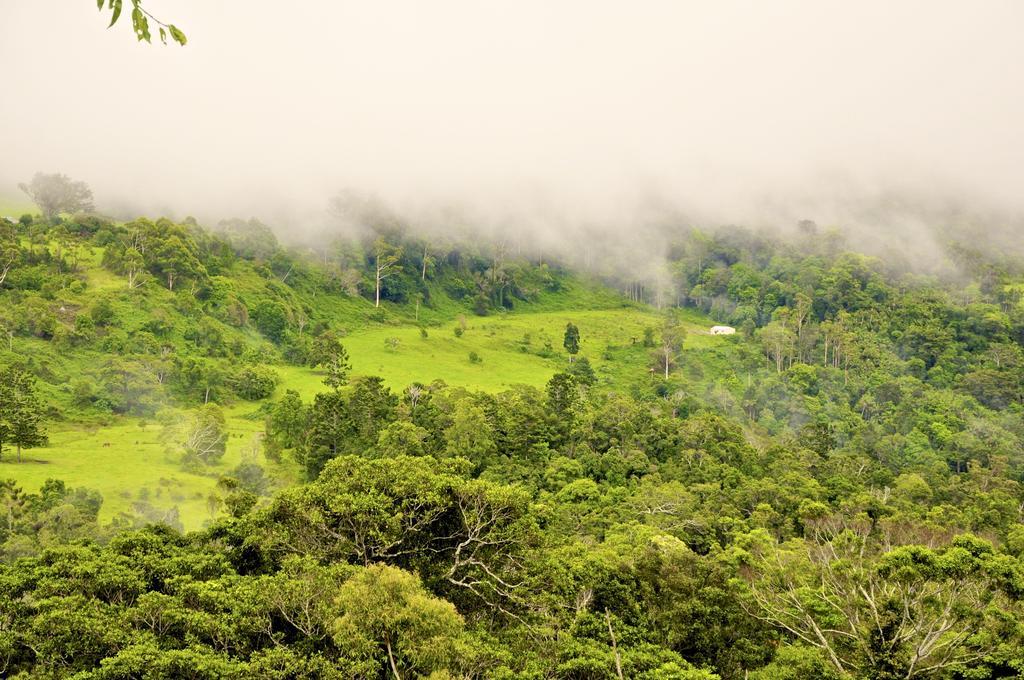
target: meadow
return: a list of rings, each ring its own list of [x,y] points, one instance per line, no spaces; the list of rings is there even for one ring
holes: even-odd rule
[[[518,383],[542,388],[552,375],[568,363],[568,355],[562,346],[564,327],[570,320],[579,327],[582,340],[579,356],[589,359],[598,378],[598,389],[624,389],[649,377],[650,349],[641,345],[645,327],[659,328],[663,318],[653,309],[630,305],[609,309],[574,311],[522,311],[482,317],[462,316],[426,327],[407,322],[396,325],[370,324],[348,333],[343,341],[350,355],[353,375],[379,375],[396,392],[417,381],[425,384],[440,378],[449,385],[495,393]],[[263,429],[262,402],[235,402],[225,409],[230,435],[223,460],[199,473],[184,471],[161,438],[163,425],[155,419],[116,417],[105,423],[59,423],[50,428],[50,445],[25,452],[25,463],[17,464],[8,455],[0,465],[0,476],[13,478],[27,490],[34,491],[47,479],[61,479],[70,486],[96,489],[104,498],[100,521],[110,521],[140,502],[165,511],[176,507],[179,521],[187,529],[199,528],[215,516],[216,505],[211,505],[218,479],[247,459],[264,466],[272,483],[279,487],[299,482],[302,475],[292,460],[269,461],[260,452],[259,438]],[[710,363],[732,341],[706,333],[713,321],[691,310],[682,317],[688,333],[684,351],[687,364]],[[271,401],[291,388],[308,401],[325,388],[321,371],[299,366],[275,365],[281,380]],[[98,288],[111,283],[96,271]],[[182,411],[173,408],[163,414],[166,418]],[[460,337],[456,333],[463,320],[466,326]],[[469,359],[472,351],[480,360]]]
[[[317,316],[341,334],[355,375],[378,375],[396,392],[412,384],[442,380],[450,386],[495,393],[518,384],[542,389],[553,374],[569,364],[562,337],[567,323],[575,323],[581,333],[580,357],[586,357],[595,371],[598,391],[636,391],[651,383],[652,348],[643,346],[645,328],[658,332],[664,320],[659,310],[627,301],[613,289],[583,277],[557,274],[557,287],[516,303],[515,311],[493,310],[483,317],[468,312],[466,301],[453,300],[439,282],[430,282],[430,305],[385,303],[378,309],[365,297],[316,294],[304,289],[292,293],[300,303],[315,305]],[[157,414],[144,417],[106,414],[74,406],[75,380],[96,380],[110,353],[91,344],[58,351],[50,340],[21,336],[12,338],[11,355],[27,357],[39,377],[40,394],[52,405],[48,445],[26,451],[20,465],[7,450],[0,464],[0,477],[12,478],[28,491],[35,491],[48,479],[62,479],[68,486],[96,489],[104,498],[100,519],[105,522],[145,507],[151,516],[171,511],[186,529],[198,528],[216,516],[217,482],[244,462],[255,462],[264,467],[271,489],[300,482],[303,476],[294,460],[268,461],[260,443],[267,406],[289,390],[296,390],[307,403],[325,389],[323,372],[272,358],[268,363],[281,379],[270,398],[260,401],[230,400],[223,404],[230,438],[223,459],[194,472],[183,469],[173,442],[165,441],[165,424],[188,410],[174,401],[160,404]],[[174,323],[187,323],[177,297],[156,284],[125,298],[125,279],[102,266],[104,247],[87,245],[78,254],[79,289],[60,290],[62,321],[90,307],[98,296],[111,298],[118,320],[114,328],[130,335],[141,331],[157,309]],[[715,321],[693,310],[679,311],[687,335],[682,366],[693,385],[732,372],[731,349],[738,340],[711,336],[706,331]],[[246,265],[231,270],[231,286],[240,295],[259,300],[268,282]],[[269,356],[276,351],[254,329],[222,327],[224,333]],[[29,208],[16,198],[0,200],[0,214],[19,214]]]

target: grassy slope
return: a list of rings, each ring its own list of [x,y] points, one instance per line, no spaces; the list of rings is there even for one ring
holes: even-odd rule
[[[461,338],[454,334],[462,308],[452,301],[416,313],[414,307],[385,306],[382,322],[370,303],[360,298],[322,296],[317,302],[320,312],[329,316],[333,324],[348,330],[345,342],[356,374],[381,375],[393,389],[440,378],[450,385],[495,392],[517,383],[540,387],[567,362],[561,339],[567,321],[577,323],[582,335],[581,356],[589,357],[604,388],[621,389],[648,377],[649,351],[640,344],[645,326],[658,326],[661,318],[651,309],[628,304],[606,288],[569,278],[562,290],[511,312],[482,317],[465,314],[467,328]],[[177,507],[184,527],[197,528],[210,517],[207,500],[218,479],[258,448],[255,437],[263,429],[257,403],[239,401],[226,408],[230,432],[228,451],[221,463],[199,474],[184,472],[160,442],[160,423],[119,416],[99,425],[65,421],[52,425],[50,446],[28,452],[26,464],[0,463],[0,477],[11,477],[31,491],[52,477],[100,491],[105,499],[100,519],[107,520],[130,510],[133,503],[143,499],[160,508]],[[693,312],[684,317],[689,333],[686,345],[691,364],[707,364],[716,375],[729,370],[727,340],[705,334],[712,321]],[[17,338],[16,349],[50,363],[56,376],[74,376],[92,369],[104,359],[98,352],[55,353],[45,341]],[[276,365],[282,380],[275,396],[294,388],[307,400],[323,389],[321,373],[301,367]],[[122,280],[99,267],[99,252],[88,258],[86,296],[123,287]],[[259,456],[258,461],[280,485],[298,480],[298,469],[288,461],[276,465]],[[69,386],[58,379],[42,386],[50,398],[67,400]],[[232,279],[240,293],[258,285],[251,273]],[[127,327],[139,322],[129,309],[121,313]],[[469,361],[471,350],[482,358],[480,364]],[[397,348],[385,343],[388,338],[398,338]],[[428,328],[428,338],[421,337],[420,326]]]

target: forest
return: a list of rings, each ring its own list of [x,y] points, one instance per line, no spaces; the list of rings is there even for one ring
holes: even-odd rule
[[[385,213],[362,215],[367,231],[322,241],[319,246],[285,245],[259,220],[109,220],[76,205],[0,221],[0,478],[0,675],[15,678],[548,678],[583,679],[1012,678],[1024,670],[1024,261],[1004,251],[978,248],[968,233],[944,235],[948,270],[921,275],[903,260],[860,253],[841,232],[802,222],[793,233],[674,225],[664,263],[630,278],[603,275],[482,237],[440,241]],[[114,499],[92,489],[142,457],[190,474],[208,511],[186,525],[163,488]],[[133,431],[78,454],[91,471],[50,478],[48,438],[89,436],[119,427]],[[400,365],[404,352],[424,371],[428,342],[456,346],[462,372],[405,382],[368,369]],[[493,350],[485,324],[507,318],[534,327]],[[718,338],[707,334],[713,323],[731,324],[738,333]],[[621,336],[598,338],[598,326],[628,324]],[[152,431],[160,452],[144,453],[137,440]],[[49,477],[39,485],[23,476],[35,466]],[[556,329],[538,331],[534,320],[551,316]],[[109,449],[118,465],[92,464]],[[514,372],[535,361],[537,373]]]

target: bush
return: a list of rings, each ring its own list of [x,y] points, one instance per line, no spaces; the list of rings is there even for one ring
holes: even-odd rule
[[[471,363],[477,364],[482,363],[482,359],[476,351],[470,351],[468,356]]]
[[[271,301],[261,301],[252,311],[252,316],[255,321],[258,330],[269,339],[278,343],[282,341],[288,325],[288,311],[282,304]]]
[[[249,400],[260,400],[271,396],[278,382],[277,373],[268,367],[259,365],[243,367],[236,375],[233,382],[233,390],[239,397]]]
[[[95,325],[101,327],[111,325],[116,322],[116,313],[110,298],[101,298],[89,309],[89,314]]]

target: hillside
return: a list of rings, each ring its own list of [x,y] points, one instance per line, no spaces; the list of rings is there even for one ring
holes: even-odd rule
[[[787,241],[729,228],[709,233],[681,227],[656,282],[600,278],[481,242],[434,244],[386,221],[360,236],[287,249],[259,222],[233,220],[208,230],[190,220],[113,223],[91,215],[4,222],[0,249],[10,266],[0,291],[0,353],[1,495],[9,513],[2,540],[0,605],[17,621],[0,636],[15,672],[84,677],[380,677],[384,676],[618,678],[734,679],[904,677],[921,658],[928,678],[1004,677],[1021,665],[1024,477],[1024,268],[1011,256],[949,246],[961,264],[947,276],[924,277],[846,248],[833,234],[809,231]],[[387,653],[380,630],[393,615],[401,644]],[[714,323],[732,323],[738,334],[710,335]],[[646,303],[668,299],[680,306],[660,310]]]
[[[583,349],[604,389],[623,389],[646,380],[649,350],[640,343],[645,328],[662,324],[654,309],[628,303],[599,284],[566,272],[537,267],[530,273],[548,277],[554,290],[541,290],[516,301],[514,309],[473,310],[478,300],[455,300],[446,289],[459,284],[455,267],[440,267],[422,294],[423,304],[385,300],[380,308],[354,291],[322,292],[330,283],[323,265],[269,246],[270,262],[219,252],[207,244],[204,265],[216,270],[200,293],[171,290],[151,273],[147,282],[129,290],[126,275],[113,272],[105,243],[116,226],[90,220],[83,226],[67,222],[41,242],[36,223],[22,225],[20,243],[27,253],[8,279],[6,295],[13,303],[1,320],[12,334],[0,352],[0,361],[27,367],[38,376],[52,421],[49,445],[27,451],[23,465],[4,456],[2,472],[30,491],[39,488],[48,478],[99,491],[103,498],[101,521],[144,512],[146,516],[176,518],[186,528],[197,528],[212,518],[208,500],[220,477],[250,460],[264,467],[273,487],[295,483],[302,478],[290,461],[265,460],[260,445],[267,406],[292,389],[307,401],[324,389],[323,372],[283,356],[313,334],[338,330],[351,359],[352,375],[379,375],[396,392],[411,384],[442,380],[450,386],[494,392],[519,384],[541,388],[567,362],[561,335],[570,319],[582,329]],[[175,444],[165,441],[166,425],[208,397],[224,406],[228,436],[225,454],[217,463],[192,470],[182,470]],[[229,385],[232,365],[238,363],[270,367],[274,386],[257,398],[242,398]],[[283,324],[294,334],[284,348],[270,338],[281,331],[257,320],[232,318],[238,309],[260,309],[281,305]],[[701,334],[712,321],[691,311],[686,318],[693,352],[723,344]],[[286,284],[271,268],[284,272],[294,270]]]

